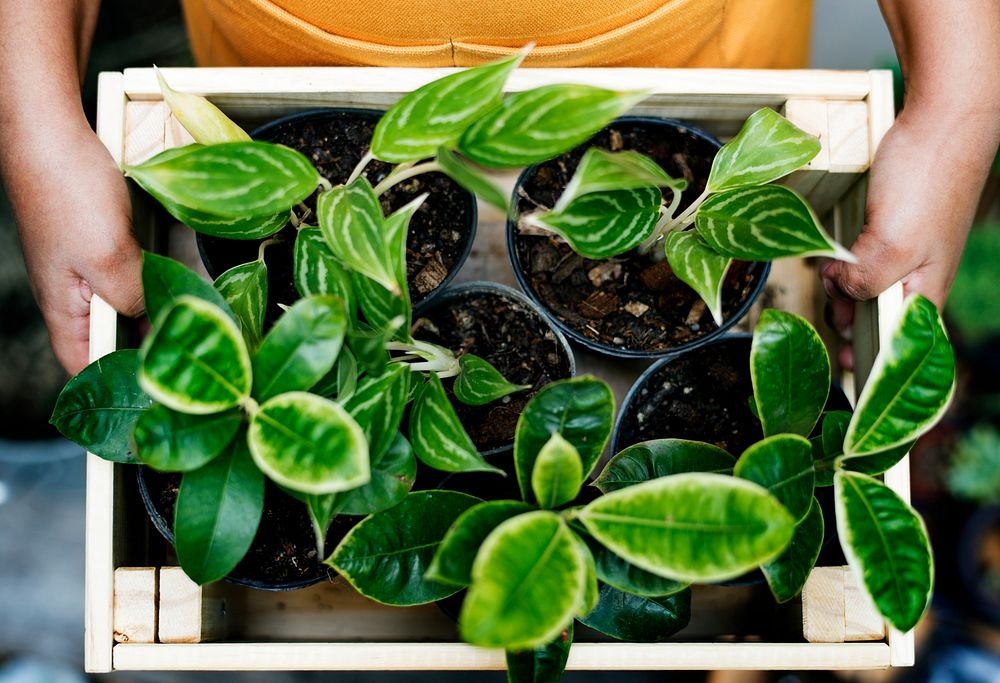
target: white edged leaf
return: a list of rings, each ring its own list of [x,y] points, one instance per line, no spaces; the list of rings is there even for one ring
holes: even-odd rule
[[[263,261],[258,260],[236,266],[222,273],[215,281],[214,286],[222,295],[237,318],[248,349],[255,350],[260,343],[263,332],[263,325],[268,293],[267,267]]]
[[[693,230],[672,232],[667,237],[665,248],[668,262],[674,274],[682,281],[689,286],[704,300],[713,316],[716,324],[721,326],[723,318],[722,303],[722,287],[733,259],[722,255],[715,251]]]
[[[611,152],[594,146],[585,152],[570,181],[553,208],[557,212],[562,211],[577,198],[586,194],[651,186],[656,187],[666,187],[678,192],[687,188],[687,180],[671,178],[653,159],[634,151]]]

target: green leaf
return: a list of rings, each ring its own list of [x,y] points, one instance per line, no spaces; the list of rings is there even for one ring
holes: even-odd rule
[[[169,214],[198,233],[227,239],[242,240],[262,240],[279,232],[289,222],[290,212],[285,210],[270,215],[254,216],[223,217],[187,208],[173,202],[168,198],[151,191],[149,192],[162,204]]]
[[[836,513],[839,538],[849,564],[859,578],[881,614],[898,630],[906,632],[914,627],[929,606],[934,574],[933,559],[925,527],[919,515],[890,489],[873,478],[861,474],[838,472],[835,476]]]
[[[208,100],[201,96],[175,91],[167,83],[159,69],[155,70],[160,89],[164,99],[173,114],[189,134],[198,142],[206,145],[234,141],[250,141],[250,136]]]
[[[658,575],[687,582],[710,582],[731,579],[775,558],[782,553],[793,535],[795,521],[782,504],[759,485],[724,475],[700,473],[688,473],[661,478],[604,495],[585,507],[577,516],[595,539],[632,564]]]
[[[707,244],[720,255],[742,260],[765,261],[785,257],[823,256],[853,262],[857,259],[828,235],[805,200],[794,191],[784,186],[772,185],[731,190],[710,196],[698,209],[695,224],[698,233]]]
[[[232,571],[250,548],[262,515],[264,499],[264,478],[247,453],[246,439],[236,437],[228,450],[204,466],[183,475],[177,499],[174,524],[175,547],[178,560],[185,573],[198,584],[205,584],[222,578]]]
[[[492,531],[502,523],[521,514],[529,512],[535,509],[526,503],[512,500],[498,500],[483,502],[467,509],[458,517],[449,529],[435,555],[425,577],[430,580],[466,587],[472,582],[472,567],[479,548]]]
[[[337,261],[318,228],[303,228],[298,231],[294,247],[293,266],[293,278],[295,286],[301,296],[324,295],[334,295],[344,300],[349,317],[353,317],[355,299],[349,272]]]
[[[138,385],[139,352],[134,349],[123,349],[111,353],[93,362],[69,381],[62,390],[55,404],[50,421],[63,435],[101,458],[115,462],[131,463],[136,461],[129,445],[132,431],[139,418],[152,404],[151,398]]]
[[[689,583],[672,580],[646,571],[633,565],[595,541],[592,541],[589,546],[595,561],[596,577],[603,583],[614,587],[621,591],[635,595],[653,597],[662,597],[672,595],[688,587]]]
[[[583,481],[583,467],[579,454],[571,443],[570,443],[557,432],[552,434],[549,440],[538,453],[532,472],[532,489],[540,507],[549,509],[558,507],[575,499],[578,494]]]
[[[182,295],[189,295],[214,304],[235,320],[235,316],[222,294],[211,284],[194,271],[177,261],[148,251],[143,251],[142,281],[146,310],[149,320],[155,324],[162,312],[168,308]]]
[[[297,151],[275,144],[254,141],[250,142],[233,142],[201,147],[180,155],[168,157],[157,156],[137,166],[126,166],[125,173],[156,198],[200,212],[231,218],[266,217],[288,210],[312,194],[320,181],[320,176],[307,159]]]
[[[512,650],[535,649],[555,639],[569,626],[577,612],[585,589],[586,571],[585,561],[572,533],[559,516],[549,511],[537,511],[520,515],[501,524],[486,538],[477,555],[472,570],[472,584],[467,593],[459,621],[461,636],[466,642],[485,647],[500,647]]]
[[[820,151],[821,146],[818,138],[803,131],[770,108],[763,108],[751,115],[746,121],[738,135],[721,148],[714,159],[708,182],[708,191],[714,193],[729,189],[765,184],[782,177],[808,163]]]
[[[330,296],[311,296],[299,300],[283,314],[264,339],[253,360],[254,385],[253,394],[258,401],[265,401],[284,392],[310,389],[332,369],[344,340],[348,324],[343,300]]]
[[[489,464],[479,453],[463,427],[443,388],[441,381],[435,373],[430,373],[428,380],[417,393],[412,405],[409,421],[409,434],[417,458],[430,467],[447,472],[465,472],[482,471],[503,474],[502,470]]]
[[[913,295],[905,302],[903,315],[887,345],[880,351],[868,381],[862,392],[845,439],[844,451],[847,456],[865,455],[887,450],[915,440],[932,428],[944,413],[954,392],[955,384],[955,370],[954,353],[937,309],[929,300],[920,295]]]
[[[735,476],[756,483],[765,488],[785,506],[796,522],[801,521],[808,512],[812,501],[815,484],[811,444],[803,437],[791,434],[780,434],[766,438],[747,448],[737,461],[733,471]]]
[[[652,233],[657,223],[662,195],[656,187],[642,186],[629,189],[589,193],[575,199],[562,209],[531,214],[524,217],[525,223],[553,231],[565,239],[574,251],[586,258],[603,259],[622,254],[644,242]]]
[[[724,281],[733,259],[719,254],[710,247],[695,230],[673,231],[667,236],[665,249],[668,262],[675,276],[690,287],[704,300],[713,316],[716,325],[721,326],[723,317],[721,296]]]
[[[317,556],[322,558],[325,554],[326,538],[327,532],[333,520],[341,511],[342,499],[344,494],[338,493],[318,495],[306,494],[289,489],[282,489],[287,493],[303,501],[306,505],[313,528],[316,544]]]
[[[663,642],[689,624],[690,616],[691,591],[687,589],[666,597],[648,597],[632,595],[605,584],[600,587],[600,598],[596,609],[580,619],[586,625],[604,634],[617,639],[632,642]]]
[[[177,411],[193,414],[205,414],[223,411],[240,405],[249,397],[251,384],[251,365],[249,355],[237,324],[218,306],[187,295],[181,295],[159,316],[157,326],[144,342],[140,355],[139,383],[147,393],[157,401]]]
[[[454,396],[464,403],[470,405],[482,405],[489,403],[509,394],[531,388],[531,385],[518,385],[507,381],[499,371],[487,361],[473,354],[465,354],[459,359],[461,372],[456,378],[453,387]]]
[[[591,193],[605,193],[617,190],[667,187],[679,192],[687,188],[687,180],[671,178],[653,159],[633,151],[610,152],[593,146],[585,152],[573,176],[553,208],[554,212],[561,212],[579,197]],[[663,198],[658,191],[657,206]]]
[[[829,393],[831,378],[830,363],[826,348],[814,327],[802,317],[774,309],[766,309],[762,313],[753,335],[750,364],[757,415],[761,421],[765,436],[780,434],[796,434],[807,437],[811,434],[825,406]]]
[[[393,163],[417,161],[434,155],[439,146],[455,144],[466,128],[500,103],[504,85],[509,75],[523,59],[527,52],[522,51],[507,58],[449,75],[431,82],[406,95],[385,113],[376,126],[372,140],[372,152],[376,158]]]
[[[873,476],[884,473],[902,460],[912,449],[916,441],[911,441],[885,451],[863,456],[844,456],[836,459],[835,468],[866,474]]]
[[[386,345],[393,337],[396,331],[404,323],[403,319],[398,319],[381,328],[373,328],[358,321],[354,321],[347,333],[346,343],[360,366],[365,370],[372,373],[380,374],[388,362],[389,356]]]
[[[248,434],[251,453],[259,468],[278,484],[304,493],[323,494],[350,490],[367,483],[370,478],[369,452],[363,431],[349,414],[337,403],[305,392],[288,392],[277,396],[262,404],[252,417]]]
[[[519,418],[515,435],[514,458],[519,487],[525,500],[532,502],[531,476],[539,453],[554,433],[558,433],[578,451],[583,467],[585,479],[596,465],[610,437],[615,408],[613,393],[606,383],[592,376],[586,375],[551,383],[544,387],[530,400]]]
[[[484,173],[467,162],[453,151],[445,147],[440,147],[437,152],[437,160],[443,172],[462,187],[475,195],[484,202],[502,210],[507,215],[511,210],[506,196]]]
[[[363,431],[368,444],[372,462],[376,462],[395,440],[407,401],[412,373],[405,364],[390,364],[381,375],[367,375],[359,381],[353,394],[348,398],[338,400],[347,411],[357,422]]]
[[[508,683],[557,683],[562,680],[574,636],[573,622],[551,642],[533,650],[519,651],[507,651],[506,656]]]
[[[366,515],[388,509],[403,500],[414,484],[417,466],[412,447],[402,434],[397,433],[395,438],[388,447],[378,458],[371,461],[371,478],[368,483],[345,494],[340,509],[342,513],[350,515]]]
[[[824,536],[824,520],[819,502],[814,498],[806,516],[796,527],[793,537],[786,550],[774,560],[760,567],[777,602],[783,603],[800,594],[810,573],[814,567],[823,544]]]
[[[386,224],[379,202],[367,180],[362,176],[348,185],[340,185],[320,194],[317,203],[317,213],[321,231],[335,258],[352,270],[370,278],[394,294],[400,295],[405,284],[399,282],[393,265],[395,258],[389,253],[386,241]]]
[[[425,579],[425,572],[448,529],[463,512],[482,500],[459,492],[436,490],[410,493],[398,505],[365,518],[346,535],[327,562],[342,575],[363,595],[380,603],[399,606],[423,604],[442,599],[458,591],[457,587]]]
[[[833,478],[836,468],[836,461],[843,453],[844,438],[852,415],[849,411],[832,411],[824,414],[822,420],[821,435],[810,440],[813,446],[813,464],[816,475],[816,486],[833,486]]]
[[[239,322],[248,349],[256,349],[260,343],[263,332],[263,324],[268,292],[267,267],[263,261],[254,261],[249,263],[238,265],[224,272],[216,279],[214,286],[223,296]]]
[[[722,474],[731,474],[736,459],[723,449],[707,443],[678,439],[659,439],[636,444],[623,450],[611,459],[593,483],[604,494],[661,477],[690,472],[708,472]]]
[[[578,534],[572,533],[573,538],[579,549],[585,565],[585,574],[584,589],[581,594],[581,601],[578,607],[576,615],[580,617],[588,614],[596,608],[600,599],[595,560],[586,543]]]
[[[576,147],[647,96],[644,92],[618,92],[586,85],[563,84],[542,86],[508,96],[502,104],[480,117],[463,133],[458,149],[471,160],[484,166],[506,168],[526,166],[544,161]]]
[[[236,435],[241,425],[241,414],[237,409],[209,415],[190,415],[174,411],[162,405],[154,405],[140,417],[134,428],[134,437],[137,459],[157,470],[184,472],[193,470],[201,467],[224,451]]]

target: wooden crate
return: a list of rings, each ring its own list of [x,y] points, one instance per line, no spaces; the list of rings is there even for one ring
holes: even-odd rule
[[[86,605],[86,667],[88,671],[152,669],[225,670],[443,670],[504,668],[504,654],[459,643],[454,624],[433,607],[393,608],[373,605],[337,581],[288,594],[265,593],[231,586],[159,596],[159,586],[174,585],[155,567],[166,559],[137,502],[130,471],[89,454],[87,470]],[[611,69],[534,69],[515,72],[508,86],[515,91],[553,82],[583,82],[617,89],[640,88],[651,92],[637,112],[685,119],[725,139],[735,133],[749,113],[765,105],[784,112],[797,125],[820,136],[822,153],[786,181],[807,197],[839,240],[850,245],[863,223],[867,171],[879,142],[893,121],[892,83],[889,72]],[[693,623],[670,643],[576,642],[568,663],[568,669],[854,669],[912,665],[913,637],[872,624],[870,608],[839,568],[822,568],[812,576],[806,600],[774,611],[772,619],[790,623],[785,637],[766,640],[745,625],[762,619],[749,589],[697,587],[693,600]],[[247,127],[288,113],[324,106],[386,107],[404,94],[452,69],[326,68],[171,69],[165,74],[174,88],[206,96]],[[151,69],[101,74],[97,134],[119,163],[137,163],[164,149],[190,141],[163,102]],[[848,394],[864,384],[881,341],[885,339],[901,310],[902,290],[898,284],[874,301],[859,306],[854,337],[856,375],[843,377]],[[776,263],[764,301],[821,322],[822,293],[812,266],[795,259]],[[458,280],[485,279],[514,284],[505,251],[502,214],[482,205],[477,242]],[[199,620],[218,608],[227,612],[229,635],[222,642],[142,643],[130,637],[128,620],[160,617],[169,632],[201,634]],[[91,316],[91,359],[115,350],[121,326],[112,308],[95,296]],[[592,354],[578,350],[579,368],[608,378],[620,398],[647,362],[625,361],[612,365]],[[907,459],[885,474],[886,483],[905,499],[910,497]],[[136,231],[148,232],[148,198],[136,197]],[[806,642],[802,635],[802,610],[812,637],[828,640],[875,639],[867,642]],[[115,569],[150,567],[121,573],[116,606]],[[152,635],[139,639],[156,640],[154,623],[138,629]]]

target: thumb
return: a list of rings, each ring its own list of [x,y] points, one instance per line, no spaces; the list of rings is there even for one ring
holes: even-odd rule
[[[820,272],[825,288],[832,298],[839,298],[857,301],[864,301],[874,298],[911,272],[913,267],[892,243],[869,231],[863,230],[849,251],[858,259],[855,263],[844,261],[830,261],[823,265]]]
[[[92,291],[103,299],[121,314],[132,317],[140,315],[144,310],[144,304],[142,286],[142,251],[136,241],[131,238],[123,241],[114,253],[102,259],[98,267],[87,269],[91,272],[83,273],[85,281]]]

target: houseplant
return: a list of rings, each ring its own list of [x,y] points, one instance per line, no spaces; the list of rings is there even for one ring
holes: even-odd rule
[[[720,148],[714,138],[680,122],[636,117],[619,119],[586,144],[558,158],[524,171],[515,190],[514,201],[522,215],[508,223],[508,243],[514,271],[525,290],[551,312],[570,335],[593,349],[616,356],[656,356],[704,343],[737,322],[762,288],[770,259],[820,254],[850,260],[850,254],[830,239],[803,198],[789,188],[769,184],[807,163],[819,150],[819,142],[767,107],[752,114],[734,139]],[[559,273],[539,264],[547,259],[560,262]],[[557,284],[566,278],[574,284],[568,289]],[[551,230],[560,240],[545,240]],[[679,175],[674,179],[664,169]]]

